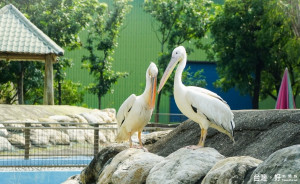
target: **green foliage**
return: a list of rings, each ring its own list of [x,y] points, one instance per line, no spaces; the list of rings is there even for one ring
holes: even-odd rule
[[[2,83],[0,86],[0,103],[7,104],[13,104],[17,102],[15,88],[13,83],[12,82],[8,82],[6,83]]]
[[[195,72],[194,73],[190,72],[186,72],[187,75],[183,75],[183,81],[185,85],[190,86],[205,87],[207,84],[205,78],[205,76],[201,74],[205,71],[203,69],[201,70],[199,70]],[[188,68],[188,71],[191,69],[189,68]]]
[[[212,5],[211,1],[205,0],[179,0],[175,1],[171,0],[146,0],[144,6],[144,10],[152,16],[156,20],[155,25],[157,37],[161,45],[161,53],[159,53],[158,63],[159,73],[158,80],[162,77],[163,72],[169,62],[172,51],[175,47],[187,42],[192,43],[194,42],[195,45],[200,46],[200,39],[204,37],[208,27]],[[172,75],[165,85],[164,90],[163,88],[162,93],[172,93],[173,87],[173,79]],[[186,47],[187,52],[190,53],[194,51],[189,47]],[[167,48],[167,52],[163,51]]]
[[[253,98],[253,108],[258,108],[258,103],[259,97],[265,98],[269,95],[276,99],[279,88],[284,68],[288,67],[293,77],[296,77],[294,71],[297,67],[297,63],[287,51],[289,43],[293,39],[292,30],[290,26],[290,22],[279,7],[276,0],[227,0],[224,5],[217,8],[217,13],[211,26],[211,30],[213,41],[212,49],[218,61],[217,68],[220,78],[215,84],[220,87],[225,91],[235,86],[242,94],[250,94]],[[299,50],[299,47],[290,48],[291,52]]]
[[[193,44],[200,48],[202,45],[200,39],[204,37],[208,27],[210,20],[210,15],[212,8],[212,2],[208,0],[145,0],[144,6],[144,10],[151,15],[154,19],[153,26],[155,30],[156,36],[160,43],[161,51],[158,58],[158,68],[159,70],[158,81],[161,79],[162,75],[168,64],[171,56],[172,50],[177,46],[181,45],[185,43]],[[156,110],[157,114],[159,113],[159,109],[161,94],[171,94],[173,90],[174,72],[168,80],[160,94],[159,94],[156,106]],[[193,51],[190,47],[186,46],[187,53],[191,53]],[[156,116],[156,122],[158,122],[158,115]]]
[[[93,17],[95,10],[99,5],[99,1],[95,0],[28,0],[24,1],[16,0],[5,0],[0,3],[0,7],[10,3],[17,7],[27,18],[47,35],[55,42],[62,47],[72,50],[73,49],[80,48],[81,44],[79,36],[79,32],[88,26]],[[41,76],[35,82],[39,84],[27,86],[28,85],[25,81],[24,83],[25,102],[30,103],[38,104],[42,103],[43,90],[43,77]],[[54,69],[56,70],[55,81],[61,84],[65,77],[65,69],[71,66],[71,61],[67,58],[62,57],[60,62],[54,65]],[[39,63],[31,63],[31,64],[24,66],[24,71],[34,76],[43,74],[44,68],[39,67]],[[1,74],[2,81],[0,78],[1,83],[5,83],[8,81],[12,81],[16,85],[19,72],[15,72],[13,67],[8,70],[9,75],[5,81]],[[32,66],[32,65],[39,70],[33,70],[26,67]],[[36,95],[40,95],[38,100]],[[1,73],[5,71],[0,69]],[[31,90],[26,90],[27,87]],[[78,93],[79,97],[80,93]]]
[[[281,0],[277,2],[280,7],[290,19],[291,21],[291,25],[294,33],[297,38],[300,38],[300,0]]]
[[[98,7],[96,11],[97,13],[94,17],[92,24],[89,30],[86,49],[89,51],[89,56],[82,57],[83,67],[88,69],[90,73],[95,77],[95,83],[91,83],[88,87],[88,91],[98,96],[99,106],[99,110],[101,107],[101,98],[107,93],[113,93],[112,85],[117,83],[118,79],[128,76],[128,73],[124,72],[116,72],[112,70],[113,54],[118,45],[117,39],[119,36],[126,14],[130,11],[131,7],[129,4],[130,0],[114,0],[113,5],[113,10],[108,10],[107,4],[103,3]]]
[[[75,83],[70,80],[65,80],[61,83],[62,87],[62,97],[61,105],[77,105],[82,103],[83,101],[84,91],[79,91],[79,87],[80,89],[82,85],[79,83]],[[55,95],[55,104],[57,104],[59,103],[58,92],[56,92]],[[56,90],[57,89],[58,89],[57,85],[59,84],[57,82],[55,85]]]

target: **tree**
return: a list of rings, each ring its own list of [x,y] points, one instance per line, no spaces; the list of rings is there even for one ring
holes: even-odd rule
[[[15,0],[4,0],[4,2],[0,2],[1,7],[7,4],[11,3],[15,5],[28,19],[40,29],[59,45],[68,49],[72,50],[80,47],[81,45],[79,34],[85,27],[87,27],[94,13],[96,8],[100,3],[96,0],[29,0],[25,1]],[[61,58],[62,65],[61,63],[54,64],[54,68],[56,71],[55,80],[58,84],[62,83],[65,78],[64,71],[68,64],[65,64],[65,61],[70,61],[66,58]],[[21,78],[22,74],[29,68],[21,66],[18,68],[22,68],[21,73],[20,71],[15,75],[11,75],[9,81],[15,81],[14,77]],[[33,101],[37,102],[34,95],[26,95],[24,91],[25,101]],[[26,88],[27,83],[24,80],[24,86],[26,87],[20,86],[19,89]],[[42,84],[43,77],[40,77],[38,82]],[[43,85],[39,86],[35,86],[37,91],[40,91],[36,88],[43,88]],[[61,91],[61,85],[57,85],[59,89],[58,91]],[[32,63],[29,65],[39,65],[36,63]],[[79,85],[71,85],[75,87]],[[79,97],[82,94],[78,93]],[[38,72],[37,70],[32,72]],[[32,88],[31,92],[34,91]],[[58,97],[61,99],[61,96]]]
[[[299,58],[300,52],[300,4],[300,0],[282,0],[277,2],[284,12],[290,19],[292,21],[290,21],[293,32],[295,36],[291,40],[290,38],[288,42],[285,46],[285,49],[287,53],[288,57],[288,60],[292,62],[295,67],[293,67],[289,66],[289,67],[291,74],[291,78],[293,89],[295,100],[300,92],[300,56]]]
[[[278,3],[279,5],[285,13],[287,15],[290,17],[291,21],[292,28],[294,33],[297,38],[300,38],[300,0],[282,0],[278,1]]]
[[[170,59],[172,51],[175,47],[183,44],[189,42],[194,42],[197,46],[201,46],[201,42],[200,39],[204,37],[209,23],[210,14],[212,6],[210,1],[206,0],[158,0],[160,1],[152,0],[146,0],[144,4],[144,10],[148,13],[153,17],[155,21],[153,25],[156,35],[161,47],[158,60],[158,65],[159,71],[158,80],[160,80],[162,76],[163,72],[167,65]],[[159,120],[159,108],[160,104],[161,94],[165,94],[172,93],[173,87],[173,81],[174,77],[170,77],[161,93],[158,94],[156,108],[156,114],[155,121],[158,122]],[[194,52],[190,47],[186,47],[188,53]]]
[[[88,50],[89,54],[88,56],[83,56],[82,60],[83,64],[83,67],[88,69],[90,73],[95,77],[95,82],[88,85],[88,89],[91,93],[97,95],[98,99],[98,106],[101,110],[101,99],[107,92],[113,93],[112,85],[117,83],[118,79],[126,77],[129,74],[125,72],[116,72],[112,70],[113,54],[118,45],[117,39],[119,35],[121,29],[126,15],[130,10],[131,6],[129,4],[130,0],[114,0],[113,5],[113,10],[108,10],[108,4],[102,3],[97,10],[97,15],[94,17],[93,22],[89,30],[86,49]]]
[[[292,71],[296,67],[295,62],[290,60],[287,52],[285,48],[292,37],[289,21],[283,13],[279,10],[275,0],[270,1],[266,0],[227,0],[223,6],[218,8],[213,22],[211,25],[211,33],[213,40],[212,49],[217,59],[217,69],[220,79],[215,83],[225,91],[233,87],[237,88],[241,94],[250,94],[252,97],[252,105],[254,109],[258,109],[258,103],[260,98],[262,99],[269,95],[276,99],[279,88],[283,71],[286,66]]]

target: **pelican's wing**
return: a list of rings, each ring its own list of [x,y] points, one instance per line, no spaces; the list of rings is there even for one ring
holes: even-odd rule
[[[136,100],[136,96],[137,95],[133,94],[129,96],[123,103],[120,107],[118,111],[117,116],[118,127],[120,128],[123,123],[125,120],[125,119],[128,115],[133,105]]]
[[[204,93],[208,95],[218,99],[224,103],[227,104],[227,102],[220,97],[220,96],[213,92],[204,88],[197,87],[191,86],[189,88],[194,91],[197,92]]]
[[[209,121],[221,128],[222,128],[227,131],[232,135],[233,135],[233,130],[235,126],[234,122],[233,121],[233,114],[229,106],[228,105],[221,97],[214,93],[210,91],[203,88],[201,88],[191,86],[187,88],[186,98],[189,104],[191,104],[191,107],[194,112],[203,114]],[[215,126],[213,125],[213,127],[217,127]]]

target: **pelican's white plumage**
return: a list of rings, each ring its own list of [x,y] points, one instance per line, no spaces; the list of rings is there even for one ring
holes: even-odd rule
[[[150,120],[155,103],[156,87],[156,82],[158,70],[155,64],[151,63],[148,68],[146,72],[146,86],[144,92],[139,97],[134,94],[130,95],[123,103],[120,107],[117,114],[118,129],[118,133],[116,139],[117,142],[125,141],[129,139],[130,145],[131,148],[132,146],[131,136],[134,132],[138,132],[138,137],[140,145],[142,148],[141,135],[142,130],[145,126]]]
[[[182,45],[173,50],[171,60],[169,64],[164,73],[159,86],[158,92],[161,90],[168,78],[177,64],[179,63],[175,73],[174,86],[174,95],[176,104],[181,112],[186,116],[192,120],[200,125],[201,129],[201,137],[198,146],[204,146],[204,144],[208,128],[212,127],[223,133],[227,134],[233,141],[233,130],[235,126],[233,119],[233,114],[230,108],[226,102],[219,96],[215,93],[203,88],[192,86],[185,86],[181,80],[183,71],[186,65],[187,57],[185,49]]]

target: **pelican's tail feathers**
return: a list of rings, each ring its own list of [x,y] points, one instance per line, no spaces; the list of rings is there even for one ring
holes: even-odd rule
[[[223,133],[226,134],[235,144],[235,141],[233,135],[233,130],[230,131],[230,132],[227,130],[226,130],[223,128],[212,123],[210,126],[213,128],[217,129],[218,131]]]
[[[120,143],[129,139],[130,138],[128,133],[124,128],[120,128],[116,137],[115,141],[119,143]]]

